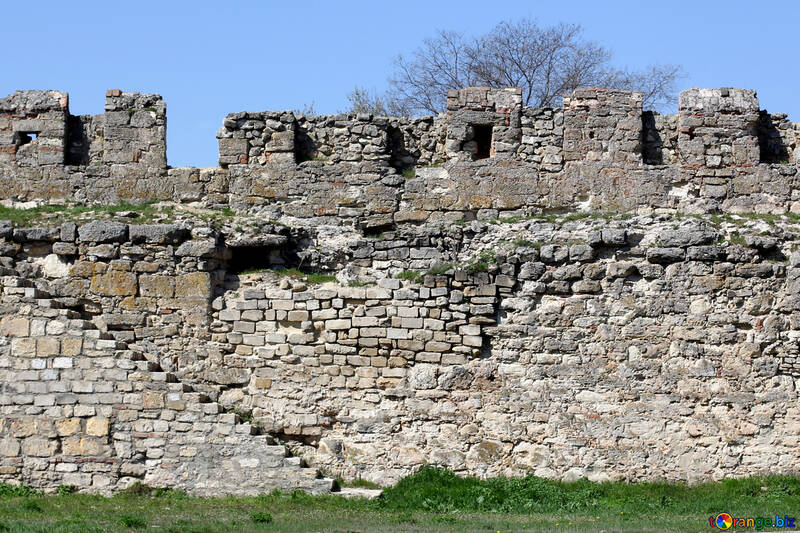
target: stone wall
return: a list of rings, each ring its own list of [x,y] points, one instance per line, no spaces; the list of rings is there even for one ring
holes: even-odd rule
[[[176,187],[167,181],[166,140],[166,105],[160,96],[109,90],[106,96],[104,114],[93,116],[73,116],[68,111],[68,94],[55,91],[19,91],[0,101],[0,179],[6,200],[65,199],[84,202],[118,202],[122,200],[172,199]]]
[[[210,269],[214,264],[215,245],[202,240],[188,240],[188,230],[170,225],[130,226],[121,223],[97,221],[77,227],[70,222],[57,228],[4,229],[0,306],[0,478],[51,489],[67,484],[95,492],[111,493],[138,481],[157,486],[181,488],[198,494],[255,494],[278,488],[329,491],[333,485],[266,434],[182,381],[164,368],[175,368],[183,350],[192,347],[179,339],[186,334],[199,343],[204,338],[197,326],[206,324],[212,290]]]
[[[32,167],[56,165],[63,165],[66,142],[66,134],[68,110],[68,94],[56,91],[19,91],[8,97],[0,100],[0,163],[14,163],[22,167]]]
[[[24,92],[0,101],[1,178],[5,201],[48,199],[107,202],[161,199],[175,223],[135,224],[125,214],[28,228],[0,220],[0,477],[54,490],[63,483],[107,494],[138,480],[202,494],[263,492],[276,487],[330,491],[333,476],[390,483],[428,463],[475,475],[540,475],[554,478],[699,480],[796,470],[800,412],[797,408],[800,258],[798,247],[797,127],[783,115],[761,112],[752,90],[687,90],[676,116],[642,112],[639,94],[597,89],[576,90],[561,109],[524,109],[518,90],[471,89],[449,93],[447,114],[417,119],[347,115],[307,117],[288,112],[237,113],[226,118],[219,137],[220,168],[166,168],[164,103],[158,96],[109,91],[104,115],[73,117],[62,92]],[[287,268],[335,276],[323,282]]]
[[[303,211],[302,219],[343,215],[338,222],[366,229],[408,223],[466,220],[503,210],[536,213],[556,209],[626,210],[641,207],[663,207],[695,212],[800,211],[793,191],[797,167],[797,126],[784,115],[760,111],[755,92],[741,89],[691,89],[681,94],[677,116],[642,111],[641,94],[618,90],[580,89],[564,98],[564,109],[538,109],[523,107],[519,89],[470,88],[448,94],[447,112],[437,117],[405,118],[342,114],[314,117],[285,112],[244,112],[228,115],[219,131],[219,168],[167,168],[165,102],[158,96],[109,90],[104,115],[75,117],[69,114],[66,93],[24,90],[2,100],[0,176],[8,198],[21,201],[59,199],[93,202],[155,199],[280,214],[289,193],[294,211]],[[419,196],[420,191],[446,197],[443,203]],[[30,144],[25,130],[42,134]],[[346,185],[356,175],[355,188]]]
[[[331,263],[310,260],[309,268],[332,268],[338,280],[317,285],[273,273],[235,274],[236,254],[263,254],[265,265],[280,266],[300,239],[283,226],[263,226],[250,237],[221,233],[197,219],[190,225],[141,226],[101,221],[55,228],[8,228],[3,231],[2,374],[2,475],[47,488],[70,483],[94,491],[113,491],[136,480],[203,493],[261,491],[276,486],[321,490],[331,485],[272,442],[278,438],[315,467],[339,476],[389,483],[427,463],[477,475],[539,475],[562,478],[702,480],[721,476],[793,471],[800,420],[796,394],[800,370],[796,340],[798,327],[796,228],[792,218],[777,226],[746,217],[690,218],[656,215],[602,219],[565,217],[406,230],[376,239],[310,234],[305,257],[320,257],[337,242],[340,255]],[[253,424],[236,424],[236,413],[249,413]],[[221,460],[227,476],[211,467]]]

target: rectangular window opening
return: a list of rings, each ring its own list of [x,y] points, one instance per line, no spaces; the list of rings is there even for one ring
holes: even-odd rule
[[[475,145],[474,158],[475,160],[489,158],[491,154],[492,136],[492,125],[488,124],[484,125],[473,125],[473,134]]]
[[[37,138],[39,132],[15,132],[15,144],[19,147],[30,143]]]

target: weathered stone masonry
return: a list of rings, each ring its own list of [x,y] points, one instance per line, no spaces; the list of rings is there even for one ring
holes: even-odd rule
[[[262,492],[275,487],[331,490],[324,474],[391,482],[426,462],[477,475],[539,475],[568,479],[701,479],[797,470],[800,429],[798,399],[800,318],[797,204],[797,124],[759,110],[754,91],[692,89],[681,94],[678,116],[643,112],[638,94],[585,88],[565,97],[563,109],[524,109],[519,91],[474,88],[450,93],[446,115],[415,119],[350,115],[305,118],[286,111],[229,114],[219,132],[220,167],[168,169],[165,161],[166,106],[158,96],[109,91],[103,116],[72,117],[64,93],[25,90],[0,101],[0,179],[8,201],[75,201],[162,200],[192,207],[233,208],[238,215],[220,226],[189,215],[174,223],[145,225],[116,220],[27,228],[0,222],[0,477],[53,489],[62,483],[108,493],[138,480],[200,493]],[[246,274],[245,269],[284,266],[332,272],[337,280],[318,284],[270,272]]]

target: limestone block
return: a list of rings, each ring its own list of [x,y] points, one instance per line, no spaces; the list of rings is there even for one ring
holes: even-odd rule
[[[61,354],[65,356],[75,356],[81,353],[83,343],[83,339],[79,337],[65,337],[61,339]]]
[[[39,357],[47,357],[57,355],[60,353],[60,340],[57,338],[45,337],[36,339],[36,352]],[[59,360],[59,364],[65,364],[67,363],[61,359],[65,358],[55,358]],[[71,360],[69,360],[69,364],[71,367]]]
[[[37,339],[33,338],[13,338],[11,342],[12,354],[18,357],[36,357],[36,343]]]
[[[86,422],[86,435],[101,437],[102,436],[108,435],[110,422],[109,419],[102,417],[95,417],[89,418]]]
[[[55,425],[59,436],[69,436],[77,434],[81,432],[81,418],[70,418],[68,419],[61,419],[55,421]]]
[[[325,320],[325,329],[333,331],[350,329],[351,325],[351,319],[333,319],[331,320]]]
[[[21,447],[19,441],[16,439],[8,437],[0,439],[0,457],[15,457],[19,455]]]
[[[27,318],[19,317],[7,316],[0,319],[0,334],[9,337],[26,337],[29,333],[29,321]]]
[[[139,288],[141,296],[148,296],[170,298],[174,296],[174,281],[172,276],[143,274],[139,276]]]
[[[128,233],[128,225],[121,223],[112,221],[98,220],[83,225],[78,228],[78,236],[81,242],[107,243],[116,242],[123,242],[127,239]]]
[[[62,451],[65,455],[86,456],[101,456],[108,454],[108,448],[102,439],[93,437],[83,437],[73,436],[62,439]]]
[[[24,456],[39,457],[52,457],[58,450],[59,445],[58,441],[40,437],[30,437],[22,441],[21,451]]]
[[[30,419],[19,419],[11,421],[10,428],[11,435],[17,438],[21,438],[28,437],[37,433],[38,424],[36,420]]]
[[[143,392],[142,395],[142,407],[146,409],[154,409],[163,408],[165,404],[165,394],[160,392]]]
[[[175,298],[199,298],[210,299],[211,295],[211,283],[209,274],[205,272],[195,272],[177,276],[175,282]]]
[[[112,271],[107,273],[94,275],[91,279],[90,290],[96,294],[106,296],[127,296],[136,294],[138,286],[137,277],[134,273],[122,271]]]

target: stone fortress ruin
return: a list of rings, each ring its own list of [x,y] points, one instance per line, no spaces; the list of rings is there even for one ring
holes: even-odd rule
[[[66,92],[23,90],[0,100],[0,195],[7,205],[151,203],[173,211],[153,223],[123,211],[112,217],[29,225],[0,221],[0,478],[54,490],[61,484],[107,494],[137,481],[201,494],[258,493],[278,488],[330,492],[336,477],[391,483],[427,463],[478,476],[532,474],[560,479],[701,480],[766,473],[796,473],[800,459],[800,183],[800,125],[761,110],[754,90],[692,89],[681,93],[677,116],[643,111],[640,93],[582,88],[563,98],[563,108],[527,108],[518,89],[467,88],[447,94],[447,112],[437,117],[402,118],[355,115],[302,116],[289,111],[228,114],[219,132],[219,167],[169,168],[166,156],[166,106],[160,96],[108,90],[103,115],[72,116]]]

